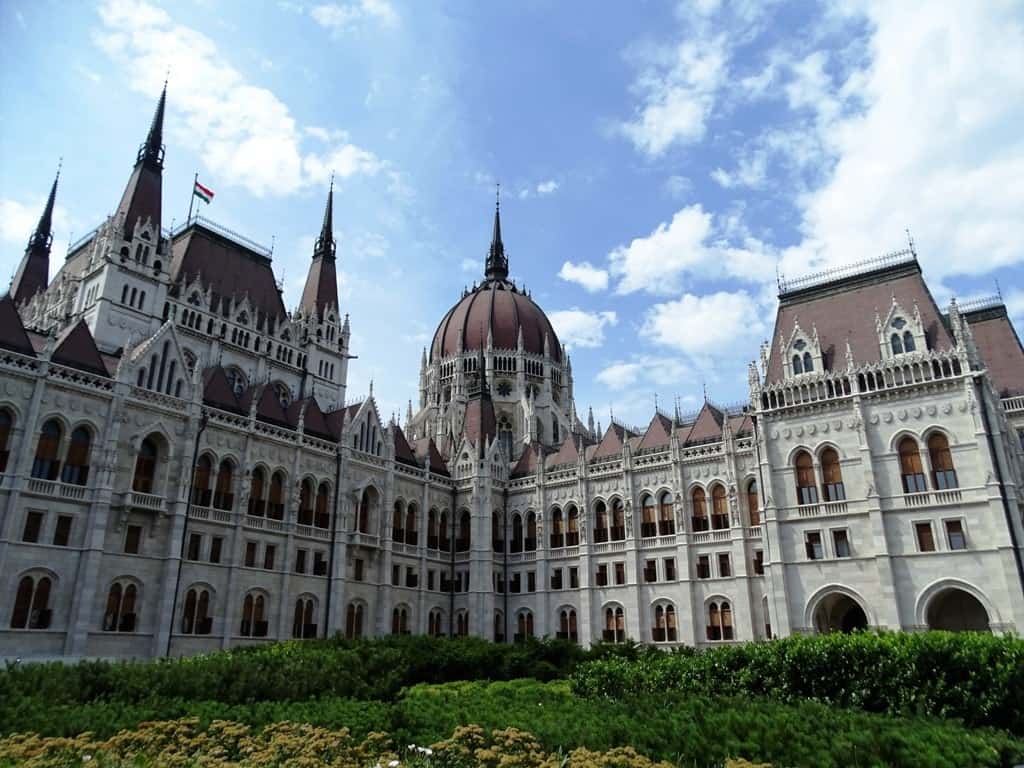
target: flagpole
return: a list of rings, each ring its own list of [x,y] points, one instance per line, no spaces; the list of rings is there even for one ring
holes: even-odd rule
[[[187,220],[187,225],[191,223],[193,203],[195,195],[195,186],[198,180],[198,174],[196,171],[194,178],[194,184],[190,194],[190,201]]]

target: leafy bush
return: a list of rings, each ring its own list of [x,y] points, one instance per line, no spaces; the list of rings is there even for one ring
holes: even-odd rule
[[[970,726],[993,726],[1024,735],[1024,641],[1017,637],[969,633],[930,632],[926,633],[861,633],[789,638],[765,643],[747,643],[698,652],[647,654],[635,659],[611,657],[583,664],[570,677],[575,693],[589,698],[634,699],[670,693],[765,697],[786,702],[809,700],[891,714],[916,714],[960,719]]]

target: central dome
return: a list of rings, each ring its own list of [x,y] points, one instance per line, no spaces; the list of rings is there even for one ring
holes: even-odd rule
[[[545,313],[532,299],[506,280],[493,279],[486,281],[473,291],[468,293],[444,316],[435,333],[431,347],[431,361],[456,355],[460,348],[464,353],[486,347],[489,332],[495,349],[517,349],[520,331],[525,352],[543,356],[546,336],[548,341],[549,357],[561,363],[561,346],[553,328]]]

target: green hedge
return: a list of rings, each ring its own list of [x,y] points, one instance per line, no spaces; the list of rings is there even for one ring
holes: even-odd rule
[[[697,653],[647,654],[633,660],[612,658],[582,664],[570,678],[575,693],[588,698],[634,699],[670,693],[765,697],[786,702],[809,700],[891,714],[916,714],[960,719],[970,726],[993,726],[1024,735],[1024,640],[1017,637],[969,633],[930,632],[926,633],[864,633],[791,638],[769,642],[727,646]]]

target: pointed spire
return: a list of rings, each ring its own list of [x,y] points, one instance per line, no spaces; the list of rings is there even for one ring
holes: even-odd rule
[[[162,137],[166,100],[167,82],[166,79],[144,144],[140,148],[136,162],[145,162],[158,168],[163,169],[164,149]]]
[[[489,280],[505,280],[508,275],[508,263],[501,235],[500,212],[500,184],[496,191],[496,203],[492,239],[486,263],[485,278]]]
[[[9,292],[16,305],[30,299],[37,293],[46,289],[49,275],[49,260],[52,242],[52,220],[56,194],[60,173],[59,165],[46,203],[36,228],[30,238],[22,260],[10,286]]]
[[[336,244],[333,234],[333,174],[332,176],[324,213],[321,232],[316,242],[312,259],[300,303],[300,309],[307,315],[323,321],[328,307],[338,307],[337,275],[335,266]]]
[[[117,217],[123,217],[121,234],[129,241],[133,239],[137,225],[150,221],[154,232],[154,242],[158,242],[161,236],[162,176],[164,153],[162,137],[167,88],[165,81],[146,139],[139,149],[134,169],[123,194],[117,210]]]

